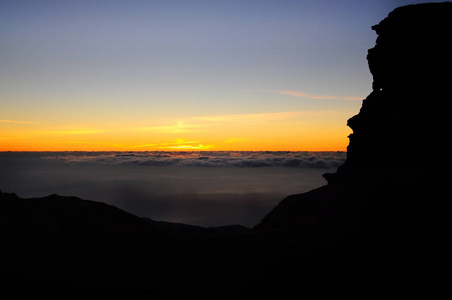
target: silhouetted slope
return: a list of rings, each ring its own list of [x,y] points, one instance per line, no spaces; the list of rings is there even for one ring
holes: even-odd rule
[[[189,225],[157,221],[138,217],[107,204],[70,197],[55,195],[41,198],[23,199],[14,194],[0,192],[0,235],[2,242],[0,255],[4,260],[0,272],[3,290],[10,288],[17,298],[33,295],[43,295],[54,298],[92,298],[135,299],[149,295],[164,299],[189,295],[212,294],[215,298],[219,291],[229,294],[246,285],[247,277],[252,277],[258,268],[258,244],[249,239],[252,229],[237,225],[207,228]],[[244,268],[237,272],[237,266]]]
[[[207,228],[185,224],[156,221],[146,218],[140,218],[113,206],[104,203],[86,200],[75,197],[60,196],[55,194],[43,198],[23,199],[12,193],[4,193],[0,192],[0,233],[4,236],[9,236],[17,238],[24,238],[43,237],[50,238],[54,237],[89,238],[105,238],[109,237],[120,238],[130,238],[134,237],[141,238],[152,238],[158,235],[187,236],[236,236],[250,233],[251,229],[239,225],[235,225]]]
[[[66,197],[57,195],[53,195],[41,198],[29,199],[22,199],[14,194],[0,193],[1,221],[2,225],[0,229],[4,235],[10,235],[17,238],[21,237],[25,238],[42,237],[105,237],[109,236],[113,237],[150,236],[155,235],[156,231],[151,225],[138,217],[107,204],[98,202],[83,200],[76,197]]]

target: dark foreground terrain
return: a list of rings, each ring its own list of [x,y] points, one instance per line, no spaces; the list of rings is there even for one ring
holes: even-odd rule
[[[414,5],[398,8],[373,28],[378,34],[376,45],[368,54],[369,67],[374,79],[372,93],[364,100],[360,113],[349,120],[348,124],[353,130],[345,162],[335,174],[325,174],[327,185],[307,193],[287,197],[252,229],[240,226],[208,228],[154,221],[138,217],[106,204],[55,195],[37,199],[22,199],[14,194],[0,193],[0,212],[2,293],[12,293],[10,299],[26,296],[53,298],[194,299],[255,299],[264,297],[282,299],[333,295],[365,299],[378,297],[405,298],[415,295],[433,298],[450,296],[450,271],[451,207],[450,200],[451,164],[445,152],[449,144],[450,126],[449,106],[452,59],[450,37],[452,33],[452,3]]]

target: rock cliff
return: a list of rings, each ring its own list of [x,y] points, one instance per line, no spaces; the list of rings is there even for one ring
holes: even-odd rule
[[[367,57],[370,71],[373,76],[373,90],[363,102],[360,112],[348,120],[348,125],[352,130],[345,163],[333,174],[325,174],[328,185],[303,195],[292,196],[284,200],[257,225],[256,229],[292,226],[304,223],[308,219],[336,219],[342,214],[342,221],[356,228],[372,228],[380,233],[383,228],[392,232],[396,226],[414,234],[423,223],[424,229],[436,225],[434,232],[446,225],[448,216],[444,214],[449,204],[444,200],[451,177],[450,172],[451,162],[442,154],[448,146],[451,127],[448,106],[451,99],[450,89],[452,60],[452,46],[446,38],[452,34],[452,2],[413,5],[397,8],[378,24],[372,27],[378,35],[375,47],[369,50]],[[328,214],[323,212],[324,207],[328,207]],[[358,223],[350,224],[355,218]]]
[[[369,50],[367,57],[370,71],[373,76],[373,91],[363,102],[360,113],[348,120],[348,126],[354,131],[350,136],[347,160],[334,176],[325,176],[329,181],[342,180],[363,181],[370,180],[372,185],[376,181],[397,184],[411,182],[421,175],[424,180],[432,176],[444,176],[443,171],[452,165],[447,160],[441,161],[438,156],[439,152],[448,147],[448,134],[450,127],[447,108],[449,104],[452,60],[450,55],[452,47],[448,39],[452,31],[452,22],[451,18],[452,2],[439,4],[424,4],[407,6],[396,9],[377,25],[371,27],[378,35],[375,47]]]

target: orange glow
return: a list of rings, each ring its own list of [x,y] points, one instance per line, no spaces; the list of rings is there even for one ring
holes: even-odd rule
[[[201,150],[262,151],[345,151],[348,144],[347,137],[350,133],[350,129],[344,124],[347,117],[344,113],[328,111],[297,111],[272,113],[216,115],[157,120],[150,123],[145,121],[113,124],[103,123],[63,126],[23,121],[0,122],[0,151],[117,151],[190,150],[197,151]]]

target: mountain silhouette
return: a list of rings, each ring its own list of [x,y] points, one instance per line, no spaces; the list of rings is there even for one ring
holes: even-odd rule
[[[241,226],[210,228],[160,222],[137,217],[107,204],[56,195],[34,199],[22,199],[14,194],[0,193],[0,209],[3,289],[19,298],[27,294],[59,298],[181,299],[188,298],[243,299],[303,297],[330,295],[358,296],[362,298],[391,295],[407,297],[412,295],[433,297],[450,294],[449,290],[451,211],[450,194],[450,160],[446,151],[450,129],[448,106],[452,59],[449,38],[452,33],[452,2],[404,6],[396,9],[377,25],[372,27],[378,35],[376,45],[368,53],[369,68],[373,76],[373,92],[364,100],[360,113],[347,121],[352,130],[345,163],[333,174],[325,174],[327,185],[303,194],[290,196],[283,200],[252,229]]]

